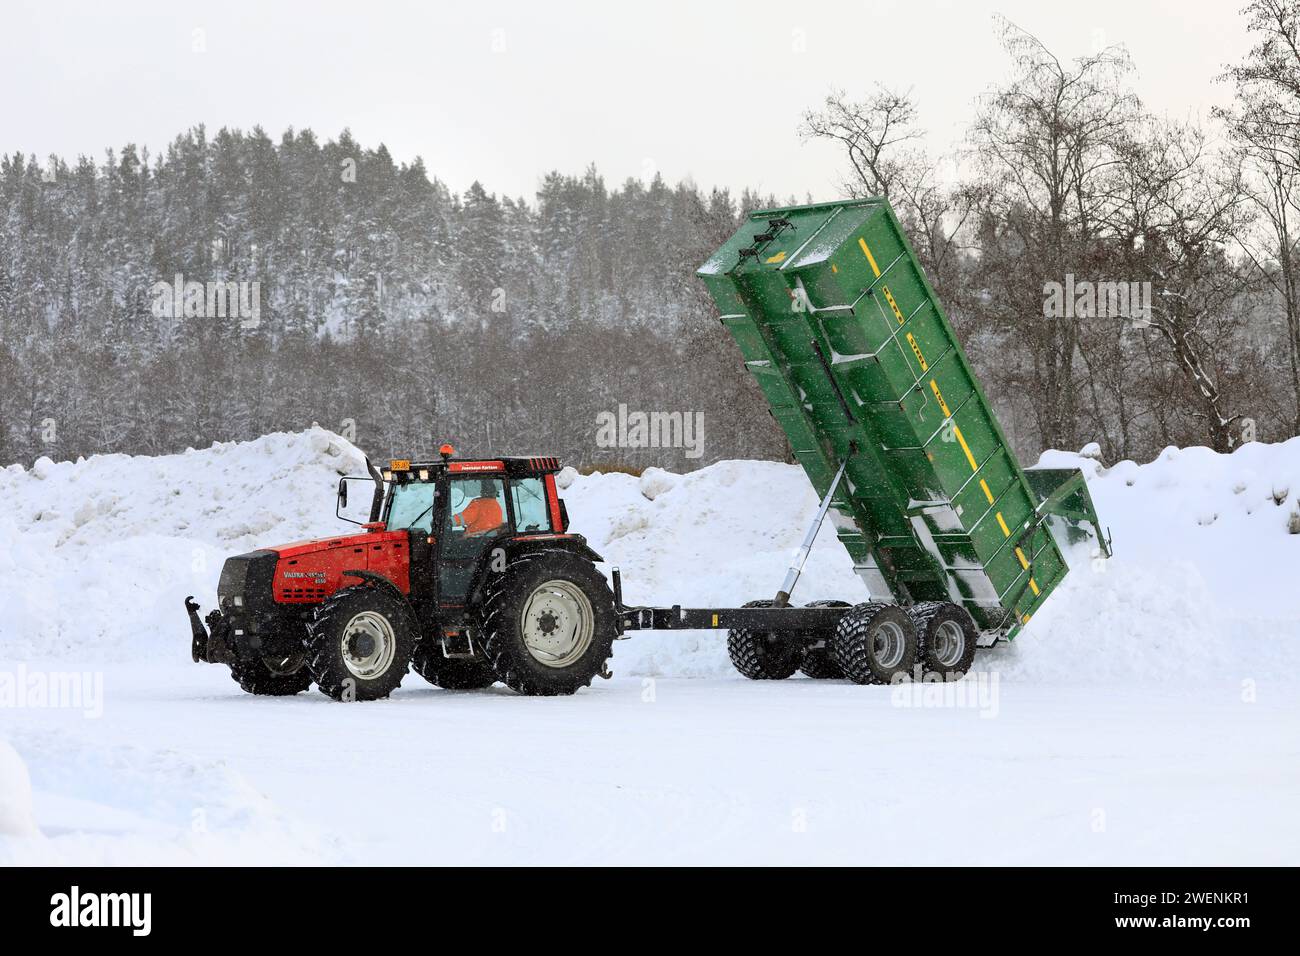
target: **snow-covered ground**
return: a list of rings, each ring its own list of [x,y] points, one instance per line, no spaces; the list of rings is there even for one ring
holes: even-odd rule
[[[747,682],[731,671],[719,633],[643,633],[616,646],[615,679],[563,700],[435,689],[412,674],[390,701],[347,707],[314,693],[276,700],[244,696],[222,668],[190,664],[182,597],[210,603],[223,557],[249,548],[337,532],[332,496],[339,473],[362,473],[360,453],[337,435],[318,429],[158,458],[114,456],[0,471],[0,862],[27,862],[1009,862],[1157,863],[1300,862],[1300,586],[1300,536],[1287,530],[1300,498],[1300,439],[1218,455],[1204,449],[1167,450],[1156,462],[1105,467],[1074,454],[1048,453],[1043,464],[1083,466],[1117,556],[1094,562],[1085,545],[1071,552],[1072,573],[1013,646],[981,654],[972,677],[951,687],[874,688],[824,681]],[[738,603],[773,591],[817,501],[800,469],[770,462],[726,462],[689,474],[563,476],[574,528],[623,573],[629,602]],[[828,532],[814,550],[797,597],[866,599],[841,547]]]

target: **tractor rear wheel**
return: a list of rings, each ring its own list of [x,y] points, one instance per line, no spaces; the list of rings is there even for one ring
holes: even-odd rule
[[[810,635],[812,641],[805,645],[805,649],[799,670],[808,677],[816,679],[829,679],[842,678],[846,676],[831,655],[831,644],[834,638],[834,628],[829,628],[822,632],[815,632]],[[852,606],[847,602],[836,600],[820,600],[808,603],[807,607],[841,607],[846,608]],[[812,646],[820,640],[822,646]]]
[[[308,667],[320,690],[336,700],[355,701],[385,698],[399,686],[408,669],[414,643],[415,626],[408,608],[398,597],[383,588],[357,584],[341,589],[317,607],[308,629]]]
[[[436,640],[426,638],[416,643],[411,662],[412,669],[428,682],[440,687],[453,690],[486,688],[496,682],[497,677],[489,661],[466,658],[450,658],[445,655]]]
[[[833,658],[851,680],[860,684],[889,684],[908,676],[919,659],[920,649],[915,625],[905,610],[897,605],[871,602],[854,606],[840,620],[831,645]]]
[[[962,606],[947,602],[922,602],[911,607],[908,612],[916,628],[921,649],[921,662],[926,673],[963,676],[973,663],[978,637],[978,631],[969,613]]]
[[[310,688],[312,677],[303,658],[299,655],[296,659],[267,661],[261,658],[237,659],[230,664],[231,675],[245,692],[256,695],[279,696],[295,695]]]
[[[798,640],[772,632],[764,632],[747,629],[730,629],[727,638],[727,650],[733,665],[743,676],[755,680],[773,680],[789,678],[799,667],[804,653],[803,644]],[[775,606],[773,600],[756,600],[745,603],[744,608],[770,607]]]
[[[481,609],[483,647],[497,678],[520,694],[535,696],[569,695],[590,684],[595,676],[605,673],[616,632],[616,615],[613,594],[604,577],[589,560],[568,551],[553,549],[520,554],[512,558],[485,586]]]

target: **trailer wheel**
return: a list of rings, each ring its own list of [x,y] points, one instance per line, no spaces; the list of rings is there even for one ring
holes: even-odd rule
[[[943,675],[964,675],[973,663],[978,637],[978,631],[969,613],[961,606],[948,602],[924,602],[913,606],[908,612],[916,628],[921,649],[921,662],[925,672]]]
[[[417,643],[412,656],[412,669],[428,682],[440,687],[453,690],[486,688],[496,682],[497,677],[490,663],[485,660],[446,657],[436,641],[427,638]]]
[[[730,629],[728,633],[727,648],[730,659],[737,670],[745,677],[755,680],[773,680],[789,678],[798,668],[803,658],[803,647],[800,641],[791,637],[784,638],[771,632],[762,632],[745,629]],[[744,603],[745,608],[774,606],[773,600],[757,600]]]
[[[296,658],[283,661],[268,661],[261,658],[237,659],[230,664],[231,675],[244,691],[249,694],[271,696],[287,696],[297,694],[310,688],[312,677],[301,655]]]
[[[832,655],[847,677],[859,684],[887,684],[909,676],[919,657],[917,630],[907,612],[897,605],[872,602],[856,605],[841,618],[832,641]]]
[[[405,604],[386,589],[362,584],[341,589],[317,607],[312,621],[308,626],[308,668],[321,691],[336,700],[357,701],[386,698],[399,686],[408,669],[414,642],[414,623]]]
[[[569,695],[590,684],[594,677],[605,672],[616,633],[616,616],[613,594],[604,577],[589,560],[567,551],[553,549],[517,555],[487,583],[482,604],[484,649],[497,678],[520,694],[535,696]]]
[[[807,643],[798,669],[808,677],[816,679],[827,679],[844,678],[844,673],[831,655],[831,647],[834,637],[834,628],[828,628],[824,631],[812,632],[809,636],[812,642],[822,641],[822,646],[818,647]],[[808,603],[807,607],[851,607],[848,602],[836,600],[820,600]]]

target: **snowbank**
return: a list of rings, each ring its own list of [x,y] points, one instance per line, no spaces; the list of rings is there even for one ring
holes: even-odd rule
[[[321,428],[300,433],[268,435],[251,442],[215,444],[208,449],[161,457],[106,455],[70,463],[39,459],[28,472],[16,464],[0,470],[0,660],[69,655],[81,658],[188,660],[182,599],[190,593],[210,607],[224,557],[261,546],[336,532],[342,524],[334,516],[334,494],[340,474],[364,474],[364,456],[346,440]]]
[[[189,593],[210,607],[223,557],[252,548],[338,532],[332,501],[338,475],[363,473],[363,455],[338,435],[317,428],[163,457],[98,456],[81,462],[0,468],[0,659],[74,657],[80,660],[188,661],[188,639],[181,601]],[[1300,659],[1300,589],[1292,586],[1300,556],[1300,536],[1287,529],[1300,497],[1300,438],[1276,445],[1251,444],[1228,456],[1201,448],[1169,449],[1150,464],[1124,462],[1106,469],[1092,456],[1048,452],[1040,464],[1084,468],[1102,520],[1114,532],[1115,559],[1095,563],[1085,546],[1071,552],[1072,573],[1014,645],[981,658],[1010,677],[1042,681],[1179,680],[1293,674]],[[818,502],[800,467],[769,462],[725,461],[683,476],[651,468],[640,478],[619,474],[580,476],[567,468],[561,480],[574,528],[623,573],[628,603],[736,604],[774,592]],[[613,669],[619,674],[731,677],[721,635],[712,632],[643,633],[617,645]],[[857,602],[869,596],[832,533],[822,533],[796,594],[801,602],[833,597]]]

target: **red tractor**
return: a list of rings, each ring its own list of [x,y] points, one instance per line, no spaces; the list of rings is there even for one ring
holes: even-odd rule
[[[619,627],[615,596],[594,562],[602,561],[581,535],[568,533],[568,516],[556,489],[557,458],[541,457],[462,460],[445,444],[437,461],[394,460],[383,472],[367,461],[370,478],[341,478],[336,513],[342,519],[351,481],[373,483],[370,516],[360,532],[257,550],[227,559],[218,581],[218,608],[200,622],[197,603],[187,597],[194,660],[227,665],[243,690],[258,695],[291,695],[316,686],[337,701],[387,698],[412,666],[424,678],[444,688],[480,688],[499,681],[526,695],[572,694],[599,675],[609,677],[607,665]]]

